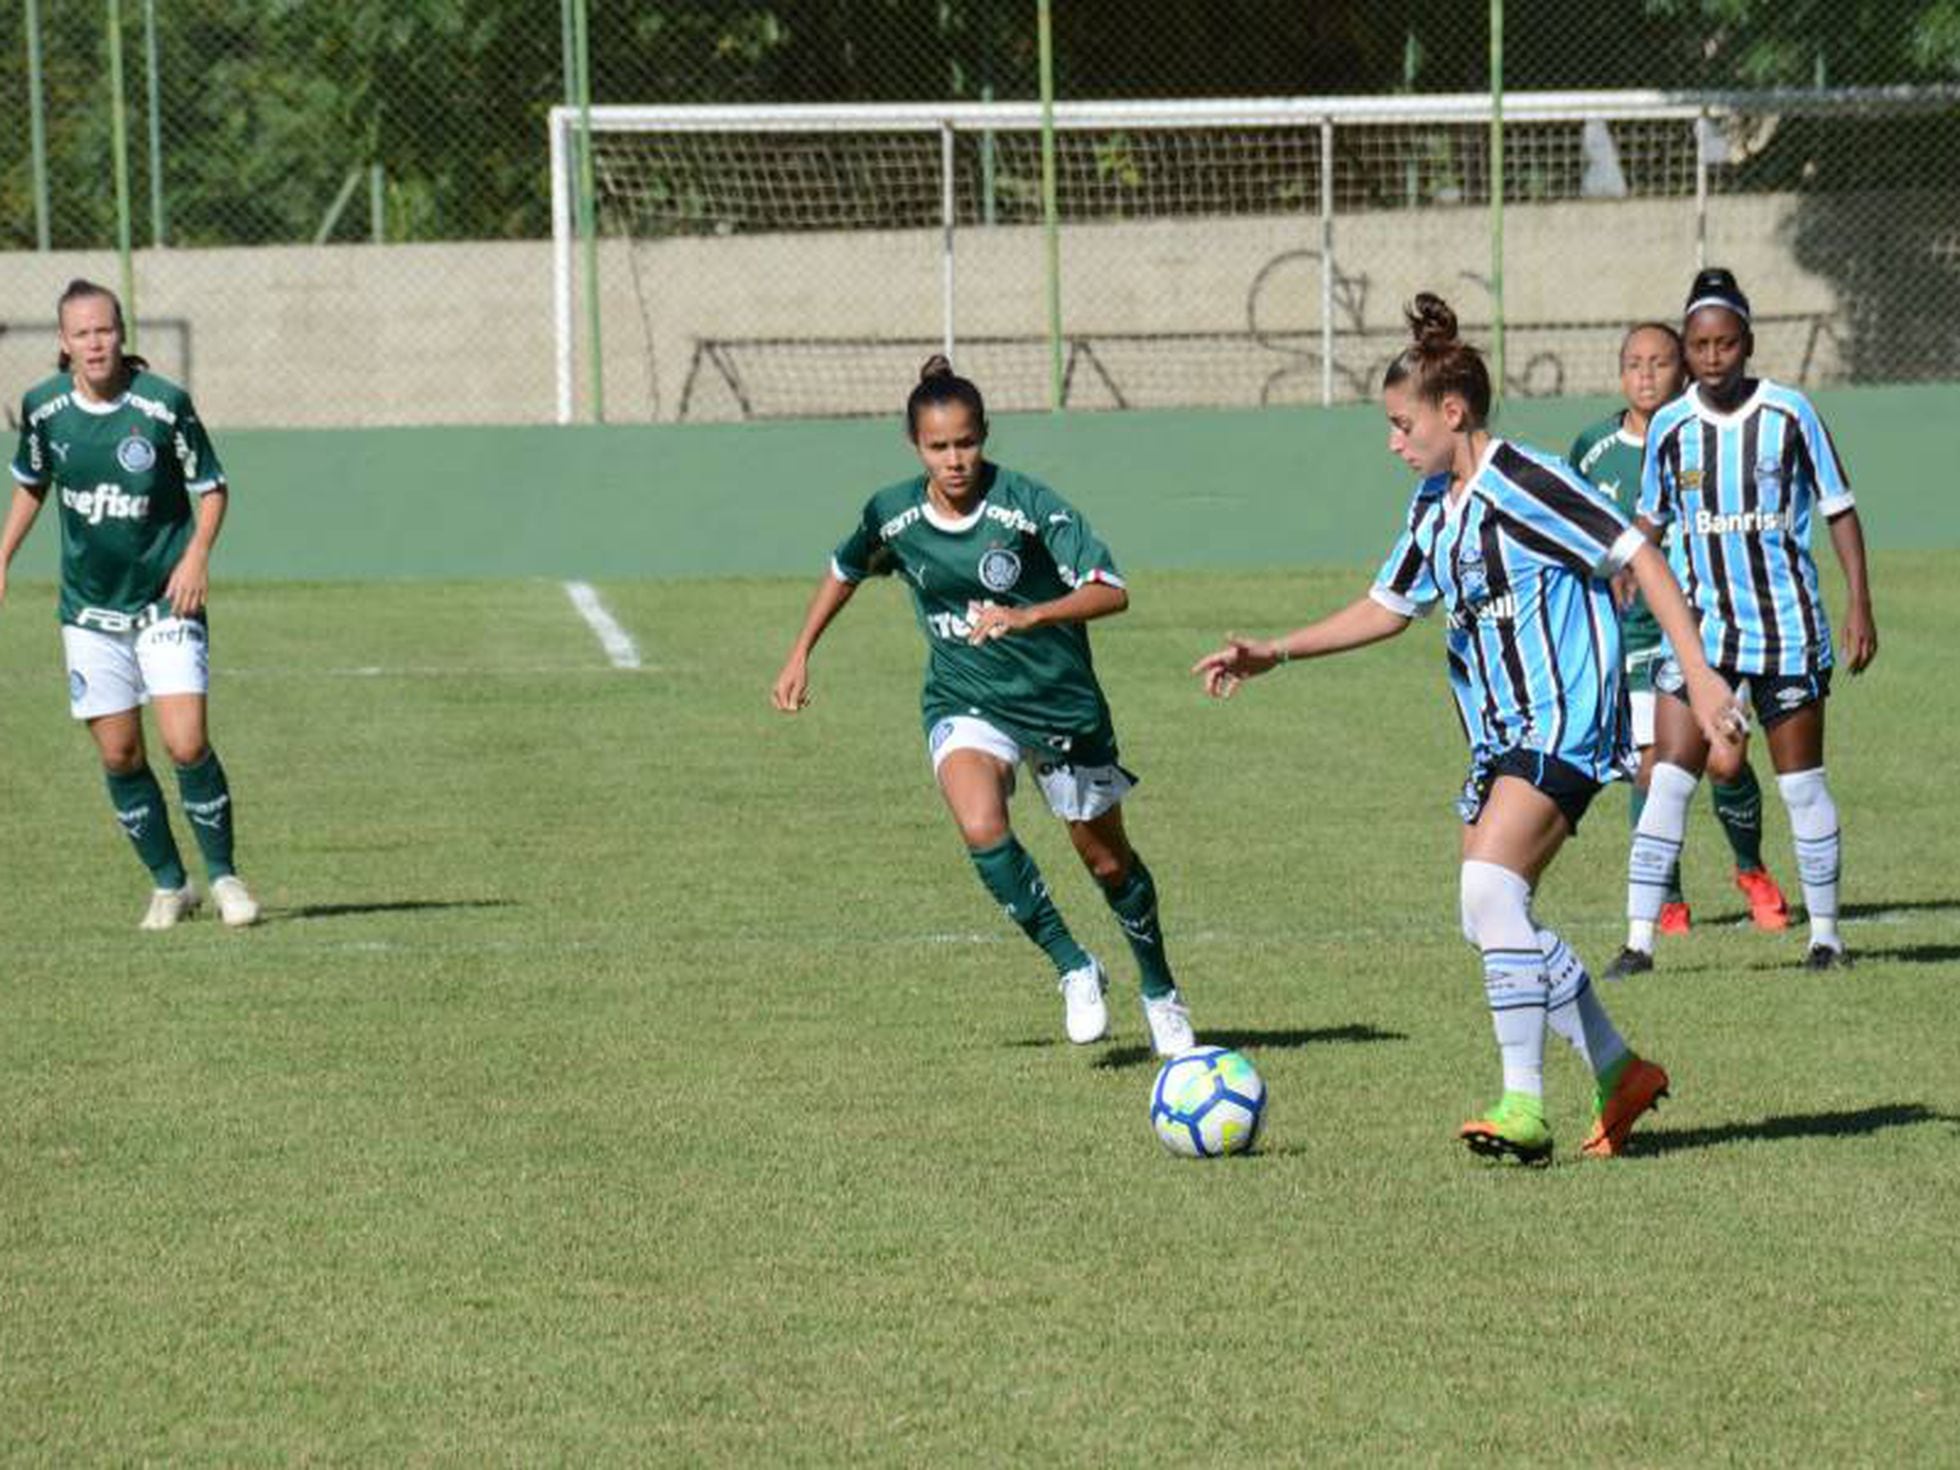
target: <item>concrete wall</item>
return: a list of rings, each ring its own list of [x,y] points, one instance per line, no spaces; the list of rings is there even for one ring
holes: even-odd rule
[[[192,389],[216,427],[547,423],[555,404],[549,244],[513,243],[144,251],[136,258],[140,315],[182,321],[185,331],[152,333],[159,369],[180,374],[186,338]],[[605,243],[601,268],[608,417],[634,422],[701,417],[774,416],[892,412],[941,328],[941,252],[936,230]],[[1318,221],[1305,217],[1072,225],[1063,236],[1063,311],[1075,354],[1070,401],[1080,407],[1235,406],[1320,400]],[[1617,333],[1612,323],[1676,311],[1696,263],[1690,201],[1581,201],[1511,208],[1506,217],[1506,285],[1514,392],[1589,393],[1610,388]],[[1420,287],[1441,290],[1472,327],[1488,320],[1488,234],[1481,208],[1342,215],[1334,239],[1339,281],[1337,394],[1362,399],[1400,332],[1398,305]],[[958,356],[1004,409],[1041,407],[1047,383],[1042,233],[1035,227],[964,231],[957,240],[956,324],[960,336],[1014,339],[965,347]],[[1790,246],[1793,198],[1722,199],[1711,223],[1710,256],[1734,267],[1765,313],[1826,318],[1839,309],[1831,283],[1797,265]],[[116,283],[116,260],[104,253],[0,254],[0,384],[8,396],[52,366],[52,302],[71,275]],[[1763,370],[1816,384],[1837,377],[1836,348],[1804,322],[1760,332]],[[701,358],[704,339],[796,339]],[[867,338],[886,344],[842,350],[826,340]]]

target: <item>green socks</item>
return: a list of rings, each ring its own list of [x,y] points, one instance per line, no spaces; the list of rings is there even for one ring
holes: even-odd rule
[[[162,790],[148,764],[130,773],[104,772],[115,816],[159,889],[181,889],[188,879],[170,828]]]
[[[231,801],[226,774],[214,751],[207,749],[204,759],[193,765],[176,767],[182,803],[211,880],[234,874]]]
[[[1054,904],[1033,860],[1011,833],[999,843],[986,849],[969,849],[969,855],[982,883],[1006,913],[1051,960],[1061,975],[1089,964],[1088,954],[1073,939]]]
[[[1762,797],[1760,785],[1752,767],[1745,765],[1732,784],[1711,783],[1713,808],[1732,849],[1738,870],[1746,872],[1762,869]]]
[[[1104,890],[1106,900],[1119,922],[1139,966],[1142,993],[1146,998],[1157,999],[1171,992],[1175,987],[1159,925],[1157,896],[1152,876],[1141,858],[1133,853],[1129,874],[1119,885]]]
[[[1631,787],[1629,830],[1637,831],[1640,818],[1647,800],[1647,791],[1636,784]],[[1678,859],[1669,872],[1662,902],[1670,904],[1681,903],[1685,901],[1680,882]]]

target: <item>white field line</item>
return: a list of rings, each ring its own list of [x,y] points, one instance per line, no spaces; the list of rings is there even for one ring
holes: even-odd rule
[[[639,649],[632,638],[610,613],[591,584],[583,581],[566,581],[564,588],[573,605],[598,639],[614,668],[621,669],[639,669],[642,665]]]

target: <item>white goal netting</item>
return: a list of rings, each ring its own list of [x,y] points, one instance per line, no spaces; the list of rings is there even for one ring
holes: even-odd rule
[[[671,420],[891,413],[927,353],[947,346],[1003,410],[1048,405],[1051,340],[1038,109],[996,104],[953,107],[594,109],[592,147],[604,374],[613,417]],[[1440,290],[1474,333],[1492,316],[1487,97],[1076,105],[1056,110],[1062,396],[1072,408],[1114,408],[1344,402],[1367,397],[1400,332],[1399,305],[1418,289]],[[1960,188],[1940,170],[1851,168],[1851,162],[1951,138],[1956,98],[1922,90],[1704,98],[1635,94],[1538,94],[1506,99],[1504,299],[1507,391],[1542,395],[1610,390],[1619,330],[1632,319],[1671,315],[1699,263],[1730,264],[1757,298],[1763,370],[1808,383],[1960,374],[1951,339],[1960,328]],[[561,417],[571,416],[582,371],[570,203],[575,114],[554,113]],[[1881,252],[1919,291],[1910,311],[1873,283],[1870,257]],[[1946,337],[1928,341],[1926,305]]]

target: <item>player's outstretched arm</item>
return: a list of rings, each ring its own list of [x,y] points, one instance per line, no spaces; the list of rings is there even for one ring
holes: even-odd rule
[[[1848,599],[1846,615],[1839,633],[1839,654],[1853,675],[1861,673],[1875,659],[1878,649],[1878,639],[1869,590],[1864,539],[1857,511],[1853,507],[1828,521],[1833,546],[1845,575]]]
[[[1710,747],[1724,749],[1738,745],[1746,732],[1746,723],[1730,689],[1708,664],[1703,653],[1698,623],[1662,553],[1650,541],[1643,542],[1628,565],[1647,607],[1657,621],[1684,676],[1690,707]]]
[[[16,483],[4,523],[0,530],[0,601],[4,601],[8,569],[17,551],[34,523],[46,494],[46,486],[29,487]]]
[[[1287,661],[1325,656],[1358,648],[1398,635],[1406,629],[1411,619],[1386,607],[1372,596],[1364,596],[1328,617],[1273,640],[1252,640],[1229,634],[1224,647],[1200,659],[1190,671],[1202,681],[1206,693],[1217,698],[1229,698],[1244,680],[1264,673]]]
[[[827,627],[855,593],[857,584],[840,579],[832,573],[826,573],[811,601],[802,629],[772,687],[772,702],[778,711],[795,714],[808,704],[808,659]]]

